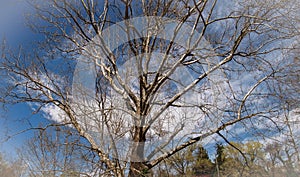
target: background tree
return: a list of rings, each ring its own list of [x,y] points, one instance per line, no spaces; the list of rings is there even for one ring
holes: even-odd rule
[[[194,160],[194,163],[192,167],[193,171],[193,175],[199,176],[204,175],[211,175],[213,172],[213,168],[214,164],[212,163],[206,150],[202,146],[198,146],[194,156],[195,156],[193,162]]]
[[[0,174],[3,176],[14,177],[18,177],[25,176],[27,170],[27,166],[25,164],[21,159],[13,160],[10,161],[5,158],[5,157],[1,152],[0,157]]]
[[[33,30],[42,35],[46,39],[36,46],[37,50],[27,52],[21,49],[17,53],[4,47],[0,70],[9,82],[2,85],[1,102],[8,103],[30,102],[36,111],[44,111],[63,126],[71,126],[85,141],[90,152],[97,154],[100,166],[104,166],[100,174],[115,176],[143,176],[152,175],[151,170],[168,158],[196,143],[203,141],[208,137],[218,136],[226,140],[234,136],[242,139],[246,137],[234,132],[247,132],[249,136],[267,135],[279,131],[276,121],[281,119],[282,110],[285,105],[274,86],[281,85],[280,80],[284,81],[288,67],[295,67],[284,63],[292,62],[292,53],[298,48],[299,32],[297,27],[299,23],[299,8],[293,1],[281,0],[259,2],[255,1],[228,1],[226,5],[221,1],[170,0],[164,1],[156,0],[143,1],[123,0],[118,1],[68,0],[53,0],[40,4],[36,1],[30,1],[36,9],[30,24]],[[246,159],[255,165],[256,160],[251,153],[258,155],[257,147],[250,146],[245,149],[248,154]],[[240,173],[244,174],[245,165],[240,157],[233,156],[233,163],[241,167]],[[86,79],[91,75],[95,75],[95,80]],[[134,18],[145,16],[148,18]]]
[[[99,162],[97,155],[93,153],[84,141],[78,136],[77,132],[75,132],[69,127],[62,127],[57,126],[53,127],[50,127],[46,129],[41,129],[36,133],[34,137],[25,144],[22,149],[19,149],[19,157],[22,161],[26,162],[27,168],[27,176],[38,177],[62,176],[60,177],[69,176],[76,177],[83,176],[99,176],[103,175],[100,168],[103,168]]]
[[[234,143],[231,144],[234,146],[226,146],[225,151],[225,161],[222,165],[222,176],[232,175],[235,176],[268,176],[268,174],[266,174],[264,170],[264,166],[262,165],[261,161],[266,158],[263,149],[262,144],[258,142],[248,142],[244,144]]]
[[[214,161],[215,165],[215,169],[214,174],[216,176],[220,176],[220,171],[223,170],[221,167],[225,161],[225,157],[224,146],[222,144],[218,143],[216,145],[216,156]]]
[[[195,145],[190,146],[186,149],[179,152],[173,156],[166,160],[167,167],[165,168],[158,169],[157,171],[153,171],[161,174],[157,176],[206,176],[204,175],[212,176],[214,169],[214,164],[212,163],[206,150],[204,147],[198,144],[193,144]]]

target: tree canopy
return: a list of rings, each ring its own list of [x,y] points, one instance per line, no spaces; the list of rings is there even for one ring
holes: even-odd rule
[[[256,164],[263,158],[274,158],[273,165],[279,161],[288,169],[293,165],[289,163],[298,157],[299,144],[297,127],[299,123],[299,95],[300,91],[299,78],[300,5],[291,0],[268,0],[264,1],[248,0],[230,0],[225,2],[220,0],[114,0],[51,0],[44,2],[28,0],[35,10],[28,18],[28,23],[32,30],[42,36],[29,48],[12,49],[3,41],[0,69],[4,82],[1,86],[0,102],[7,104],[29,103],[34,111],[51,120],[45,125],[30,128],[34,130],[42,130],[31,146],[36,146],[39,140],[44,149],[35,156],[42,159],[55,156],[41,153],[47,151],[63,154],[63,158],[55,160],[72,160],[68,156],[79,155],[61,151],[70,147],[77,147],[93,157],[88,157],[88,163],[97,164],[97,168],[79,172],[93,176],[147,176],[155,175],[156,169],[165,163],[164,171],[171,167],[179,174],[205,175],[211,173],[221,175],[259,175],[268,169]],[[270,157],[265,157],[260,143],[263,139],[272,143],[274,139],[282,144],[282,148],[289,149],[283,152],[269,150]],[[226,147],[219,145],[216,159],[212,163],[203,145],[211,141],[227,143]],[[43,135],[50,127],[57,127],[62,130],[59,136],[62,140],[51,140],[56,133]],[[80,140],[70,139],[69,131]],[[249,143],[240,144],[230,143],[234,140]],[[279,153],[280,157],[271,156]],[[189,158],[184,159],[181,153]],[[42,144],[54,141],[56,143]]]

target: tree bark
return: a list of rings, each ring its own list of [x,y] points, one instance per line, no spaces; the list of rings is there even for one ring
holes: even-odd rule
[[[143,127],[140,127],[136,126],[135,129],[136,130],[133,139],[132,149],[131,151],[130,162],[129,177],[144,176],[146,175],[148,171],[148,167],[145,165],[144,160],[145,160],[144,157],[145,144],[146,140],[145,134],[143,131]]]

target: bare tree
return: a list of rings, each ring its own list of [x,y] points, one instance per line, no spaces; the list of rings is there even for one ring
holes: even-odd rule
[[[287,67],[283,62],[291,60],[289,53],[285,55],[279,54],[297,49],[299,37],[299,7],[292,1],[280,0],[259,2],[254,0],[246,1],[228,1],[226,5],[223,1],[193,0],[153,0],[143,1],[123,0],[119,1],[67,0],[52,0],[41,4],[30,0],[36,10],[30,22],[32,29],[45,36],[45,40],[37,46],[37,50],[29,53],[21,49],[17,52],[10,52],[3,47],[3,60],[1,70],[9,81],[2,88],[1,100],[6,103],[31,102],[37,111],[45,110],[60,123],[71,127],[90,144],[90,150],[97,154],[106,168],[102,175],[121,176],[145,176],[151,174],[151,170],[167,158],[188,147],[209,137],[218,136],[228,142],[228,138],[236,135],[243,139],[241,132],[263,135],[267,136],[266,129],[277,132],[277,120],[284,104],[274,94],[274,86],[281,83],[276,79],[285,75],[277,74]]]
[[[24,175],[27,169],[26,165],[25,165],[21,159],[12,160],[14,159],[7,160],[7,157],[1,153],[0,156],[0,174],[3,176],[16,177],[20,177]]]
[[[18,150],[18,155],[21,160],[25,163],[27,167],[27,172],[23,174],[25,175],[34,177],[67,176],[77,177],[82,176],[101,176],[101,172],[103,167],[96,154],[92,151],[90,151],[90,147],[80,138],[80,136],[69,127],[60,127],[58,126],[45,129],[41,129],[35,133],[34,137],[27,142],[22,148]]]

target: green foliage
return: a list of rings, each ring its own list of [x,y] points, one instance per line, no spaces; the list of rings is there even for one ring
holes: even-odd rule
[[[212,173],[213,167],[214,166],[213,164],[209,158],[207,151],[200,145],[201,146],[198,146],[194,156],[193,155],[195,163],[194,161],[192,168],[193,168],[193,174],[197,175],[210,174]]]
[[[215,161],[216,165],[220,166],[224,163],[225,159],[224,150],[224,146],[221,144],[217,143],[216,146],[216,157]]]
[[[72,171],[68,171],[64,172],[64,173],[59,176],[61,177],[80,177],[80,173]]]
[[[262,159],[265,159],[265,154],[262,147],[263,147],[261,143],[249,141],[250,142],[248,142],[244,144],[232,142],[231,145],[227,145],[224,150],[225,159],[223,164],[221,165],[220,166],[220,172],[221,176],[226,176],[230,174],[230,175],[235,176],[266,176],[264,169],[261,162]]]
[[[221,177],[225,176],[236,177],[268,177],[270,176],[275,177],[290,176],[295,177],[300,175],[299,168],[300,170],[300,163],[297,161],[290,162],[287,154],[285,159],[282,155],[285,152],[282,147],[275,143],[275,144],[264,145],[259,142],[249,141],[245,143],[232,142],[228,145],[216,144],[215,149],[215,153],[213,161],[210,158],[205,148],[201,145],[193,145],[186,150],[178,153],[173,157],[169,159],[166,168],[159,171],[160,176],[198,176]]]
[[[207,174],[211,174],[214,168],[214,165],[210,159],[206,149],[202,146],[200,145],[193,145],[188,148],[187,149],[176,154],[172,157],[168,159],[167,163],[168,165],[168,169],[164,170],[162,174],[168,174],[168,176],[195,176]]]

